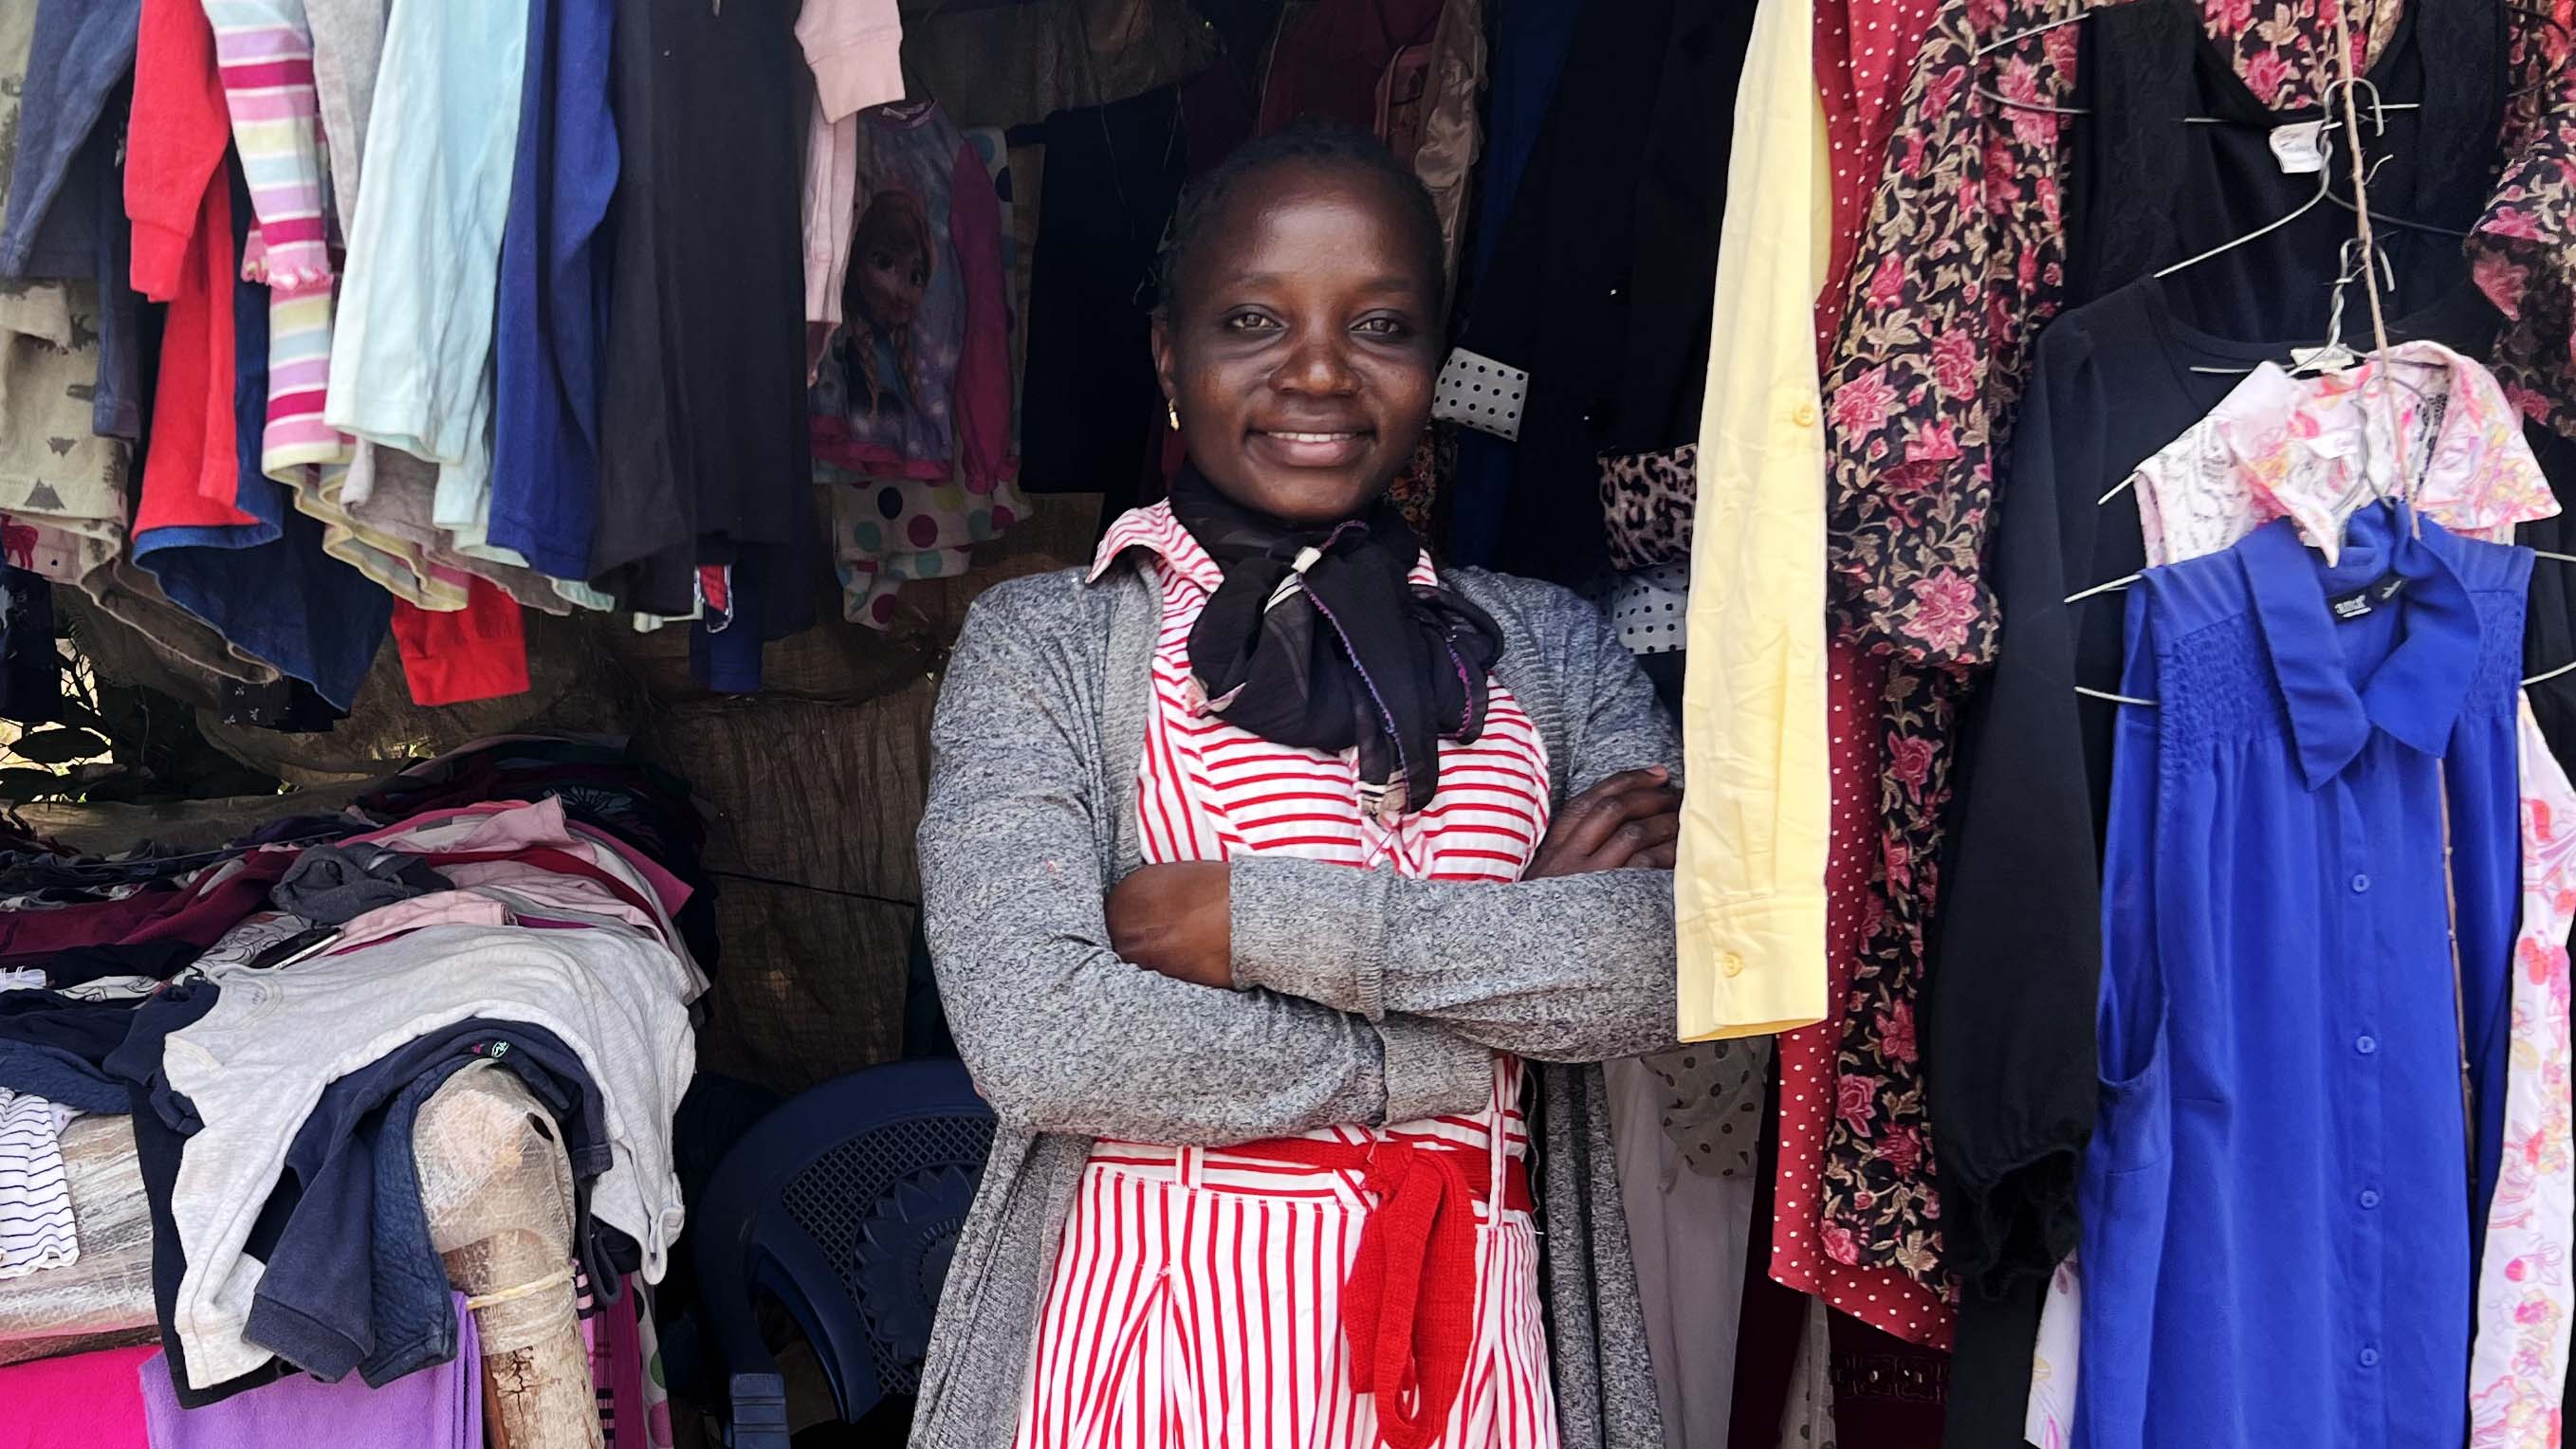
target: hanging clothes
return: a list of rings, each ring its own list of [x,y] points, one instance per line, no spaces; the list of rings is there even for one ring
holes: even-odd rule
[[[2576,67],[2567,66],[2565,32],[2536,21],[2515,20],[2511,37],[2511,87],[2501,149],[2508,158],[2486,209],[2463,245],[2471,271],[2494,304],[2515,322],[2501,337],[2490,363],[2525,416],[2561,435],[2576,436],[2576,359],[2570,359],[2567,339],[2576,333],[2576,260],[2552,239],[2566,237],[2576,222],[2576,178],[2571,178],[2564,158],[2576,151]]]
[[[1659,75],[1675,30],[1676,0],[1640,0],[1636,4],[1586,5],[1575,23],[1553,98],[1490,259],[1467,297],[1457,345],[1531,373],[1518,439],[1497,448],[1477,441],[1462,448],[1449,555],[1462,563],[1561,582],[1586,583],[1607,570],[1607,548],[1597,490],[1598,466],[1621,395],[1619,369],[1634,314],[1637,198],[1644,174],[1643,137],[1658,105],[1658,87],[1641,79]],[[1674,321],[1687,336],[1692,322]]]
[[[1860,645],[1893,650],[1898,675],[1888,713],[1881,854],[1910,868],[1884,885],[1854,985],[1861,1007],[1846,1014],[1837,1086],[1875,1099],[1836,1123],[1827,1172],[1851,1185],[1827,1211],[1866,1245],[1868,1261],[1884,1261],[1923,1201],[1873,1151],[1897,1123],[1924,1117],[1921,1067],[1879,1027],[1919,996],[1936,873],[1909,867],[1941,858],[1955,721],[1969,668],[1992,660],[1992,594],[1979,569],[1994,489],[1990,454],[2018,392],[2031,334],[2063,299],[2069,268],[2060,204],[2068,144],[2086,123],[2147,127],[2135,139],[2155,145],[2216,146],[2154,129],[2188,130],[2169,108],[2089,116],[2071,126],[2049,111],[2006,105],[1979,94],[1970,76],[2049,105],[2066,105],[2080,27],[2057,26],[2003,58],[1974,59],[1978,37],[2020,30],[2052,16],[2012,8],[1971,28],[1962,14],[1937,24],[1919,60],[1862,251],[1827,387],[1838,628]],[[2416,24],[2421,35],[2442,34],[2473,67],[2480,36],[2501,41],[2490,0],[2429,0]],[[2266,158],[2267,179],[2243,152],[2218,149],[2213,160],[2258,196],[2290,192],[2273,217],[2311,195]],[[2199,215],[2175,198],[2176,261],[2233,234],[2197,235],[2227,219]],[[2478,110],[2473,72],[2464,69],[2456,113],[2437,98],[2416,139],[2475,130],[2436,130]],[[2377,51],[2402,53],[2383,80],[2421,87],[2424,51],[2377,36]],[[2418,186],[2452,186],[2461,173],[2434,165],[2449,150],[2426,142]],[[2295,42],[2277,33],[2235,45],[2240,66]],[[2314,101],[2286,83],[2272,93],[2285,121]],[[2319,293],[2334,274],[2332,256],[2313,263]],[[1985,206],[1957,204],[1967,184],[1984,187]],[[1950,148],[1975,150],[1976,181],[1962,181],[1967,159]],[[2181,56],[2173,73],[2207,77]]]
[[[823,350],[844,319],[842,297],[857,214],[859,111],[904,99],[900,22],[893,0],[824,0],[801,8],[795,30],[815,83],[814,104],[809,112],[802,202],[809,387]]]
[[[1923,1021],[1931,1118],[1945,1173],[1945,1226],[1962,1288],[1950,1432],[1965,1445],[2007,1444],[2022,1425],[2041,1290],[2078,1238],[2073,1193],[2097,1092],[2092,1027],[2100,954],[2100,856],[2118,707],[2074,694],[2075,684],[2116,694],[2125,644],[2117,599],[2064,603],[2069,594],[2137,572],[2149,563],[2136,489],[2113,489],[2132,469],[2203,424],[2252,369],[2293,344],[2221,338],[2180,315],[2168,284],[2149,277],[2062,316],[2041,336],[2013,440],[2014,503],[1997,528],[1989,572],[2014,640],[1963,720],[1939,953]],[[2463,287],[2426,312],[2393,320],[2395,336],[2432,338],[2475,354],[2502,322],[2474,289]]]
[[[330,367],[325,417],[334,428],[439,465],[434,521],[470,552],[483,545],[490,507],[494,309],[503,225],[508,210],[528,37],[528,0],[478,0],[462,5],[396,0],[387,19],[379,85],[368,138],[374,175],[358,202]]]
[[[1149,347],[1154,263],[1185,176],[1187,149],[1179,92],[1168,87],[1105,106],[1057,112],[1044,123],[1043,218],[1032,269],[1021,443],[1023,488],[1036,493],[1101,493],[1105,519],[1114,519],[1135,503],[1163,402]]]
[[[1418,74],[1420,83],[1402,95],[1382,94],[1376,131],[1388,144],[1390,153],[1413,170],[1431,196],[1444,239],[1444,269],[1455,297],[1461,253],[1482,141],[1480,111],[1490,67],[1484,7],[1473,0],[1444,0]]]
[[[269,388],[259,427],[262,470],[282,481],[294,481],[303,465],[345,463],[347,442],[322,419],[332,341],[333,269],[327,246],[322,147],[311,51],[301,0],[207,0],[238,154],[257,221],[242,255],[243,277],[266,284],[268,354],[261,367]]]
[[[1256,125],[1257,134],[1271,134],[1299,116],[1328,116],[1357,128],[1378,134],[1389,95],[1418,92],[1443,0],[1321,0],[1296,17],[1267,57]]]
[[[279,674],[306,681],[332,706],[349,709],[385,634],[393,598],[324,550],[323,524],[295,508],[291,494],[264,471],[260,419],[274,414],[269,380],[271,291],[247,277],[231,285],[234,397],[229,506],[242,520],[237,523],[172,522],[137,526],[130,551],[135,564],[152,574],[172,601],[219,631],[236,657]],[[228,165],[223,183],[235,189],[228,213],[237,245],[250,224],[250,196]],[[156,427],[153,449],[166,446]]]
[[[2516,697],[2526,551],[2456,538],[2437,524],[2379,505],[2355,515],[2336,564],[2314,560],[2287,519],[2263,526],[2227,552],[2147,571],[2132,601],[2123,694],[2159,701],[2120,719],[2109,826],[2101,1020],[2103,1115],[2082,1176],[2086,1281],[2080,1442],[2101,1446],[2282,1444],[2326,1432],[2340,1445],[2422,1444],[2456,1437],[2469,1350],[2472,1208],[2462,1094],[2493,1088],[2518,895]],[[2364,606],[2329,612],[2328,599],[2359,587]],[[2404,582],[2393,600],[2369,587],[2390,574]]]
[[[2544,1442],[2561,1432],[2569,1350],[2570,1291],[2549,1264],[2565,1262],[2576,1241],[2576,1176],[2569,1168],[2568,1084],[2571,1058],[2567,940],[2576,907],[2576,789],[2549,750],[2525,693],[2520,718],[2522,805],[2520,928],[2513,965],[2510,1051],[2499,1175],[2494,1181],[2477,1278],[2477,1323],[2470,1366],[2469,1399],[2473,1442]]]
[[[2311,538],[2336,539],[2335,513],[2352,491],[2343,459],[2356,439],[2394,459],[2401,451],[2380,429],[2381,413],[2354,408],[2355,380],[2331,376],[2306,388],[2265,364],[2181,437],[2138,467],[2127,490],[2142,521],[2143,563],[2158,564],[2222,551],[2270,517],[2292,516]],[[2564,1011],[2536,970],[2565,955],[2566,921],[2546,904],[2522,912],[2510,1011],[2510,1067],[2487,1064],[2505,1077],[2508,1090],[2483,1103],[2505,1154],[2482,1154],[2478,1181],[2491,1200],[2483,1220],[2492,1275],[2481,1274],[2477,1330],[2481,1354],[2493,1354],[2476,1395],[2480,1417],[2528,1424],[2552,1409],[2563,1374],[2564,1335],[2558,1339],[2559,1369],[2499,1347],[2532,1339],[2533,1316],[2510,1287],[2570,1238],[2568,1199],[2576,1180],[2545,1144],[2565,1123],[2549,1111],[2546,1082],[2567,1072]],[[2449,379],[2438,426],[2416,418],[2400,477],[2413,481],[2423,511],[2459,532],[2498,541],[2509,538],[2517,522],[2554,515],[2558,505],[2515,431],[2511,407],[2485,372],[2434,343],[2403,343],[2391,353],[2409,376]],[[2025,1435],[2062,1441],[2078,1418],[2080,1278],[2071,1260],[2051,1276],[2034,1371]],[[2522,851],[2526,874],[2547,855],[2552,792],[2566,789],[2554,761],[2535,774],[2528,745],[2537,728],[2523,702]],[[2532,1284],[2549,1301],[2546,1275]],[[2563,1034],[2548,1037],[2553,1015]]]
[[[98,432],[94,390],[106,374],[105,320],[95,281],[36,281],[11,287],[0,298],[0,396],[8,402],[0,423],[0,537],[9,563],[98,594],[109,592],[111,567],[126,541],[128,449]],[[12,133],[0,110],[0,183],[13,203],[31,166],[16,164],[6,147]],[[20,73],[30,54],[25,31],[0,33],[0,76]]]
[[[134,529],[175,525],[238,527],[254,521],[231,505],[235,487],[233,290],[235,232],[224,160],[231,136],[209,23],[198,0],[144,0],[136,63],[135,105],[130,122],[124,203],[133,228],[132,281],[138,293],[169,305],[160,352],[151,435]]]
[[[831,361],[828,400],[818,405],[813,430],[817,456],[848,473],[877,478],[945,479],[958,470],[970,489],[983,491],[1012,472],[1007,359],[1008,304],[998,196],[986,158],[932,102],[878,107],[863,114],[859,174],[864,194],[845,309],[851,318],[850,338]]]
[[[2064,177],[2065,306],[2075,306],[2288,215],[2314,196],[2321,173],[2349,195],[2350,142],[2339,127],[2317,143],[2325,171],[2285,167],[2279,151],[2325,117],[2312,106],[2273,108],[2211,39],[2193,0],[2145,0],[2107,7],[2078,27],[2079,62],[2072,104],[2089,112],[2071,125]],[[2393,34],[2375,50],[2365,76],[2389,111],[2363,131],[2372,205],[2380,214],[2459,231],[2473,224],[2485,199],[2506,82],[2504,9],[2492,0],[2415,0],[2399,9]],[[2251,337],[2323,336],[2331,289],[2311,284],[2335,277],[2342,248],[2354,235],[2352,213],[2331,203],[2166,279],[2183,316],[2225,320],[2228,331]],[[2392,316],[2409,314],[2448,294],[2467,275],[2456,238],[2383,222],[2376,242],[2395,287],[2382,291],[2382,307]],[[2276,81],[2267,65],[2254,78]]]
[[[960,126],[1014,128],[1038,123],[1057,111],[1110,104],[1200,75],[1220,56],[1216,32],[1189,0],[1028,0],[1007,6],[948,7],[917,14],[906,24],[901,58],[918,80],[917,96],[936,97]]]
[[[845,618],[882,628],[889,625],[902,583],[961,575],[971,564],[971,546],[997,537],[1029,512],[1017,486],[1008,338],[1010,250],[1008,147],[998,131],[958,132],[931,103],[863,112],[861,189],[869,198],[861,217],[845,310],[852,324],[825,361],[813,393],[814,478],[828,489]]]
[[[1638,1266],[1640,1296],[1668,1449],[1718,1449],[1728,1437],[1739,1329],[1758,1186],[1756,1169],[1770,1051],[1766,1039],[1753,1038],[1604,1064],[1624,1214]]]
[[[388,5],[385,0],[304,0],[321,128],[328,140],[329,190],[338,235],[344,240],[355,233],[356,206],[375,89],[378,81]]]
[[[805,408],[801,194],[803,59],[790,0],[736,0],[717,8],[692,0],[652,0],[619,7],[611,72],[621,156],[601,419],[601,489],[590,579],[630,610],[679,619],[694,614],[701,562],[771,574],[779,610],[760,627],[766,639],[809,625],[804,552],[815,542]]]
[[[10,200],[0,227],[0,276],[90,281],[98,287],[96,384],[91,400],[93,432],[132,441],[141,429],[140,353],[145,344],[137,299],[128,283],[131,259],[119,177],[125,117],[131,106],[125,81],[133,66],[140,15],[140,0],[43,0],[37,7],[20,102],[15,156],[6,185]]]
[[[605,246],[600,236],[617,183],[621,158],[609,98],[614,0],[527,0],[526,70],[497,279],[499,312],[515,324],[498,329],[494,345],[495,410],[488,542],[556,578],[586,582],[598,504],[601,352],[605,342]]]

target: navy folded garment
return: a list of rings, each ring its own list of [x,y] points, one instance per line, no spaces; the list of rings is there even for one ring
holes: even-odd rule
[[[576,1185],[575,1243],[599,1284],[618,1281],[600,1260],[604,1248],[587,1212],[587,1186],[611,1160],[603,1100],[576,1053],[544,1028],[517,1022],[471,1019],[432,1031],[330,1085],[291,1143],[283,1175],[262,1216],[283,1221],[245,1326],[244,1337],[322,1379],[335,1381],[355,1369],[374,1387],[452,1357],[457,1345],[446,1270],[434,1247],[414,1165],[411,1136],[420,1106],[456,1072],[479,1060],[513,1072],[547,1108],[561,1129]]]
[[[50,990],[24,989],[0,992],[0,1088],[31,1094],[85,1112],[121,1114],[128,1110],[127,1088],[103,1066],[126,1039],[136,1014],[136,1002],[87,1002],[73,1000]]]

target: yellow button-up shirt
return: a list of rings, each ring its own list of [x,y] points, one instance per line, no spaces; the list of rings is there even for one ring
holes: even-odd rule
[[[1827,132],[1812,73],[1813,0],[1761,0],[1739,93],[1715,297],[1714,334],[1697,455],[1698,477],[1683,715],[1687,788],[1677,867],[1680,1038],[1696,1040],[1775,1033],[1820,1021],[1827,1013],[1825,885],[1830,812],[1826,688],[1825,464],[1812,310],[1829,268],[1832,205]]]

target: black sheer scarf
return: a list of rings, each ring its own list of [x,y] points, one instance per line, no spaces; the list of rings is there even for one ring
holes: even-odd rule
[[[1381,500],[1359,518],[1311,530],[1287,527],[1236,506],[1186,464],[1169,491],[1174,515],[1221,567],[1225,578],[1190,632],[1191,665],[1216,715],[1264,739],[1295,747],[1337,751],[1356,748],[1363,807],[1385,821],[1424,807],[1438,791],[1440,740],[1475,741],[1487,721],[1488,673],[1504,647],[1499,626],[1483,610],[1446,588],[1416,586],[1409,577],[1422,549],[1394,505]]]

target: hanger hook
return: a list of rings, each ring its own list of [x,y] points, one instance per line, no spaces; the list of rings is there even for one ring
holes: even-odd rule
[[[2366,76],[2334,77],[2324,86],[2320,94],[2320,107],[2330,116],[2335,112],[2334,101],[2338,89],[2350,87],[2355,91],[2357,101],[2361,92],[2365,91],[2369,94],[2367,106],[2372,120],[2373,135],[2384,135],[2386,122],[2381,94],[2375,83]]]

